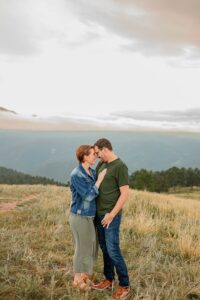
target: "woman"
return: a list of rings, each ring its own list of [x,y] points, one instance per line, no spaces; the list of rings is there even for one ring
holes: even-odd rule
[[[106,170],[102,171],[99,175],[97,180],[95,170],[90,167],[95,164],[96,156],[93,146],[87,145],[80,145],[76,151],[76,155],[79,162],[79,165],[72,171],[70,179],[70,187],[72,194],[72,200],[69,221],[72,233],[75,248],[73,260],[73,266],[74,274],[73,287],[77,287],[81,289],[85,289],[88,287],[89,277],[92,274],[97,245],[96,240],[96,231],[94,225],[94,219],[96,212],[96,204],[95,199],[98,195],[98,189],[106,173]]]

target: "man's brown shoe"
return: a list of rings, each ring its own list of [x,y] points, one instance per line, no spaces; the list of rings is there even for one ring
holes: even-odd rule
[[[128,287],[122,287],[120,285],[115,293],[114,292],[113,299],[126,299],[130,296],[131,292],[130,287],[126,288]]]
[[[94,289],[102,291],[106,289],[111,288],[113,291],[114,281],[110,281],[110,280],[105,279],[96,284],[92,284],[92,289]]]

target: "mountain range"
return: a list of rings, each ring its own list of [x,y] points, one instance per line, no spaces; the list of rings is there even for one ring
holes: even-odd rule
[[[64,132],[58,131],[26,131],[0,130],[0,166],[10,168],[33,175],[48,177],[60,182],[66,183],[69,179],[70,172],[78,164],[75,155],[76,148],[81,144],[92,144],[98,139],[104,137],[110,139],[117,154],[128,166],[130,174],[135,171],[144,168],[150,170],[165,170],[173,166],[182,167],[200,168],[200,158],[199,154],[200,146],[200,135],[193,133],[175,133],[153,132],[143,132],[131,131],[127,132],[101,131],[68,131]]]

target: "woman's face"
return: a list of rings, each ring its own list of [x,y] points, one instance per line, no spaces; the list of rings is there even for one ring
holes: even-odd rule
[[[93,148],[90,149],[90,154],[89,155],[85,155],[84,157],[84,161],[89,163],[90,165],[94,165],[96,160],[97,156]]]

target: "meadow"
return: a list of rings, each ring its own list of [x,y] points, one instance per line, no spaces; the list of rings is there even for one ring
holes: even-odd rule
[[[175,195],[178,197],[187,199],[191,199],[200,200],[200,187],[174,187],[176,188],[171,188],[168,194]]]
[[[69,209],[71,197],[69,189],[63,187],[35,185],[0,185],[0,299],[6,300],[25,299],[78,300],[90,300],[111,299],[111,292],[107,291],[103,292],[84,292],[74,291],[70,284],[73,276],[72,265],[73,246],[68,221]],[[200,299],[200,201],[194,197],[185,197],[185,191],[176,195],[167,195],[131,190],[128,201],[124,209],[121,230],[121,246],[128,266],[132,290],[131,300],[193,300]],[[100,251],[94,271],[94,280],[102,279],[102,256]]]

